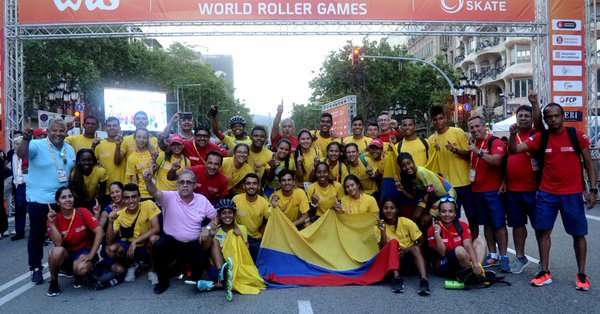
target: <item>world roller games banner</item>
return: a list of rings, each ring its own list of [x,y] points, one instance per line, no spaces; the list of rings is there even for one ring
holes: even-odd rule
[[[507,22],[533,22],[535,18],[535,0],[361,0],[347,1],[325,0],[288,1],[264,0],[255,1],[249,0],[208,0],[204,1],[198,0],[19,0],[19,21],[22,25],[115,22],[204,21],[217,20],[248,21],[256,20],[263,21],[267,20],[312,21],[324,20],[351,21],[456,21]]]

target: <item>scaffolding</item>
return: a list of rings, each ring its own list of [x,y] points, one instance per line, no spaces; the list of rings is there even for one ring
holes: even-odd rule
[[[125,37],[130,38],[202,36],[295,36],[318,35],[354,35],[409,36],[413,35],[428,36],[474,36],[497,37],[529,37],[535,42],[532,61],[534,69],[534,85],[540,93],[542,101],[548,101],[550,97],[549,26],[548,1],[542,0],[536,1],[536,21],[528,23],[458,22],[436,21],[193,21],[179,22],[171,21],[132,23],[93,23],[57,25],[51,24],[19,25],[19,15],[18,0],[5,0],[5,50],[7,128],[12,139],[12,132],[22,128],[24,123],[23,42],[29,40],[40,40],[86,38],[104,38]],[[596,61],[596,7],[595,0],[587,0],[588,18],[587,24],[588,66],[587,70],[589,95],[588,100],[590,113],[597,112],[596,81],[592,68]]]

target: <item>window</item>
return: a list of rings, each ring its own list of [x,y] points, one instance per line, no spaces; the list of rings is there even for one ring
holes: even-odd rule
[[[515,64],[526,63],[530,63],[531,61],[531,50],[529,45],[514,45],[511,51],[511,65]]]
[[[533,89],[533,83],[531,79],[516,79],[514,80],[513,81],[513,91],[514,97],[519,98],[528,96],[528,92],[532,87]]]

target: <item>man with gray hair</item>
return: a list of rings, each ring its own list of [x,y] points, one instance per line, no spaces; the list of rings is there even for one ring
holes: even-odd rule
[[[156,201],[161,205],[163,212],[163,228],[164,234],[153,244],[152,257],[155,269],[158,276],[158,283],[154,287],[154,293],[161,294],[169,288],[170,275],[169,266],[175,261],[182,265],[184,261],[192,266],[192,281],[198,281],[208,263],[209,252],[211,245],[210,230],[216,228],[216,220],[217,212],[205,196],[193,192],[196,186],[196,177],[193,171],[185,169],[177,176],[177,191],[160,191],[153,182],[153,173],[149,170],[144,173],[145,180],[147,189]]]
[[[70,145],[64,142],[66,135],[66,123],[61,119],[50,120],[47,138],[31,140],[32,133],[30,129],[26,130],[23,138],[23,142],[16,151],[19,158],[28,158],[29,163],[26,187],[27,210],[29,215],[30,227],[28,242],[28,254],[29,266],[32,273],[31,281],[37,284],[43,284],[41,261],[43,257],[43,247],[46,231],[46,221],[49,208],[55,204],[55,193],[60,187],[68,185],[69,175],[75,163],[75,151]]]
[[[295,135],[295,126],[294,121],[290,118],[284,119],[282,122],[281,118],[283,113],[283,101],[277,108],[277,112],[275,117],[273,123],[271,134],[271,147],[274,152],[277,146],[278,142],[283,139],[287,139],[291,144],[291,150],[295,151],[298,145],[298,139]]]

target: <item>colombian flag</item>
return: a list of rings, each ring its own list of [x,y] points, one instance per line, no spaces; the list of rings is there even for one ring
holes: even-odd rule
[[[360,285],[369,285],[383,280],[389,271],[399,268],[398,249],[398,244],[395,240],[390,242],[379,252],[376,224],[378,217],[372,214],[358,214],[354,215],[340,214],[329,209],[321,218],[305,229],[299,232],[289,219],[278,209],[273,209],[272,213],[265,230],[257,262],[261,274],[265,280],[275,287],[279,285],[290,286],[298,285],[309,286],[335,286],[355,284]]]

